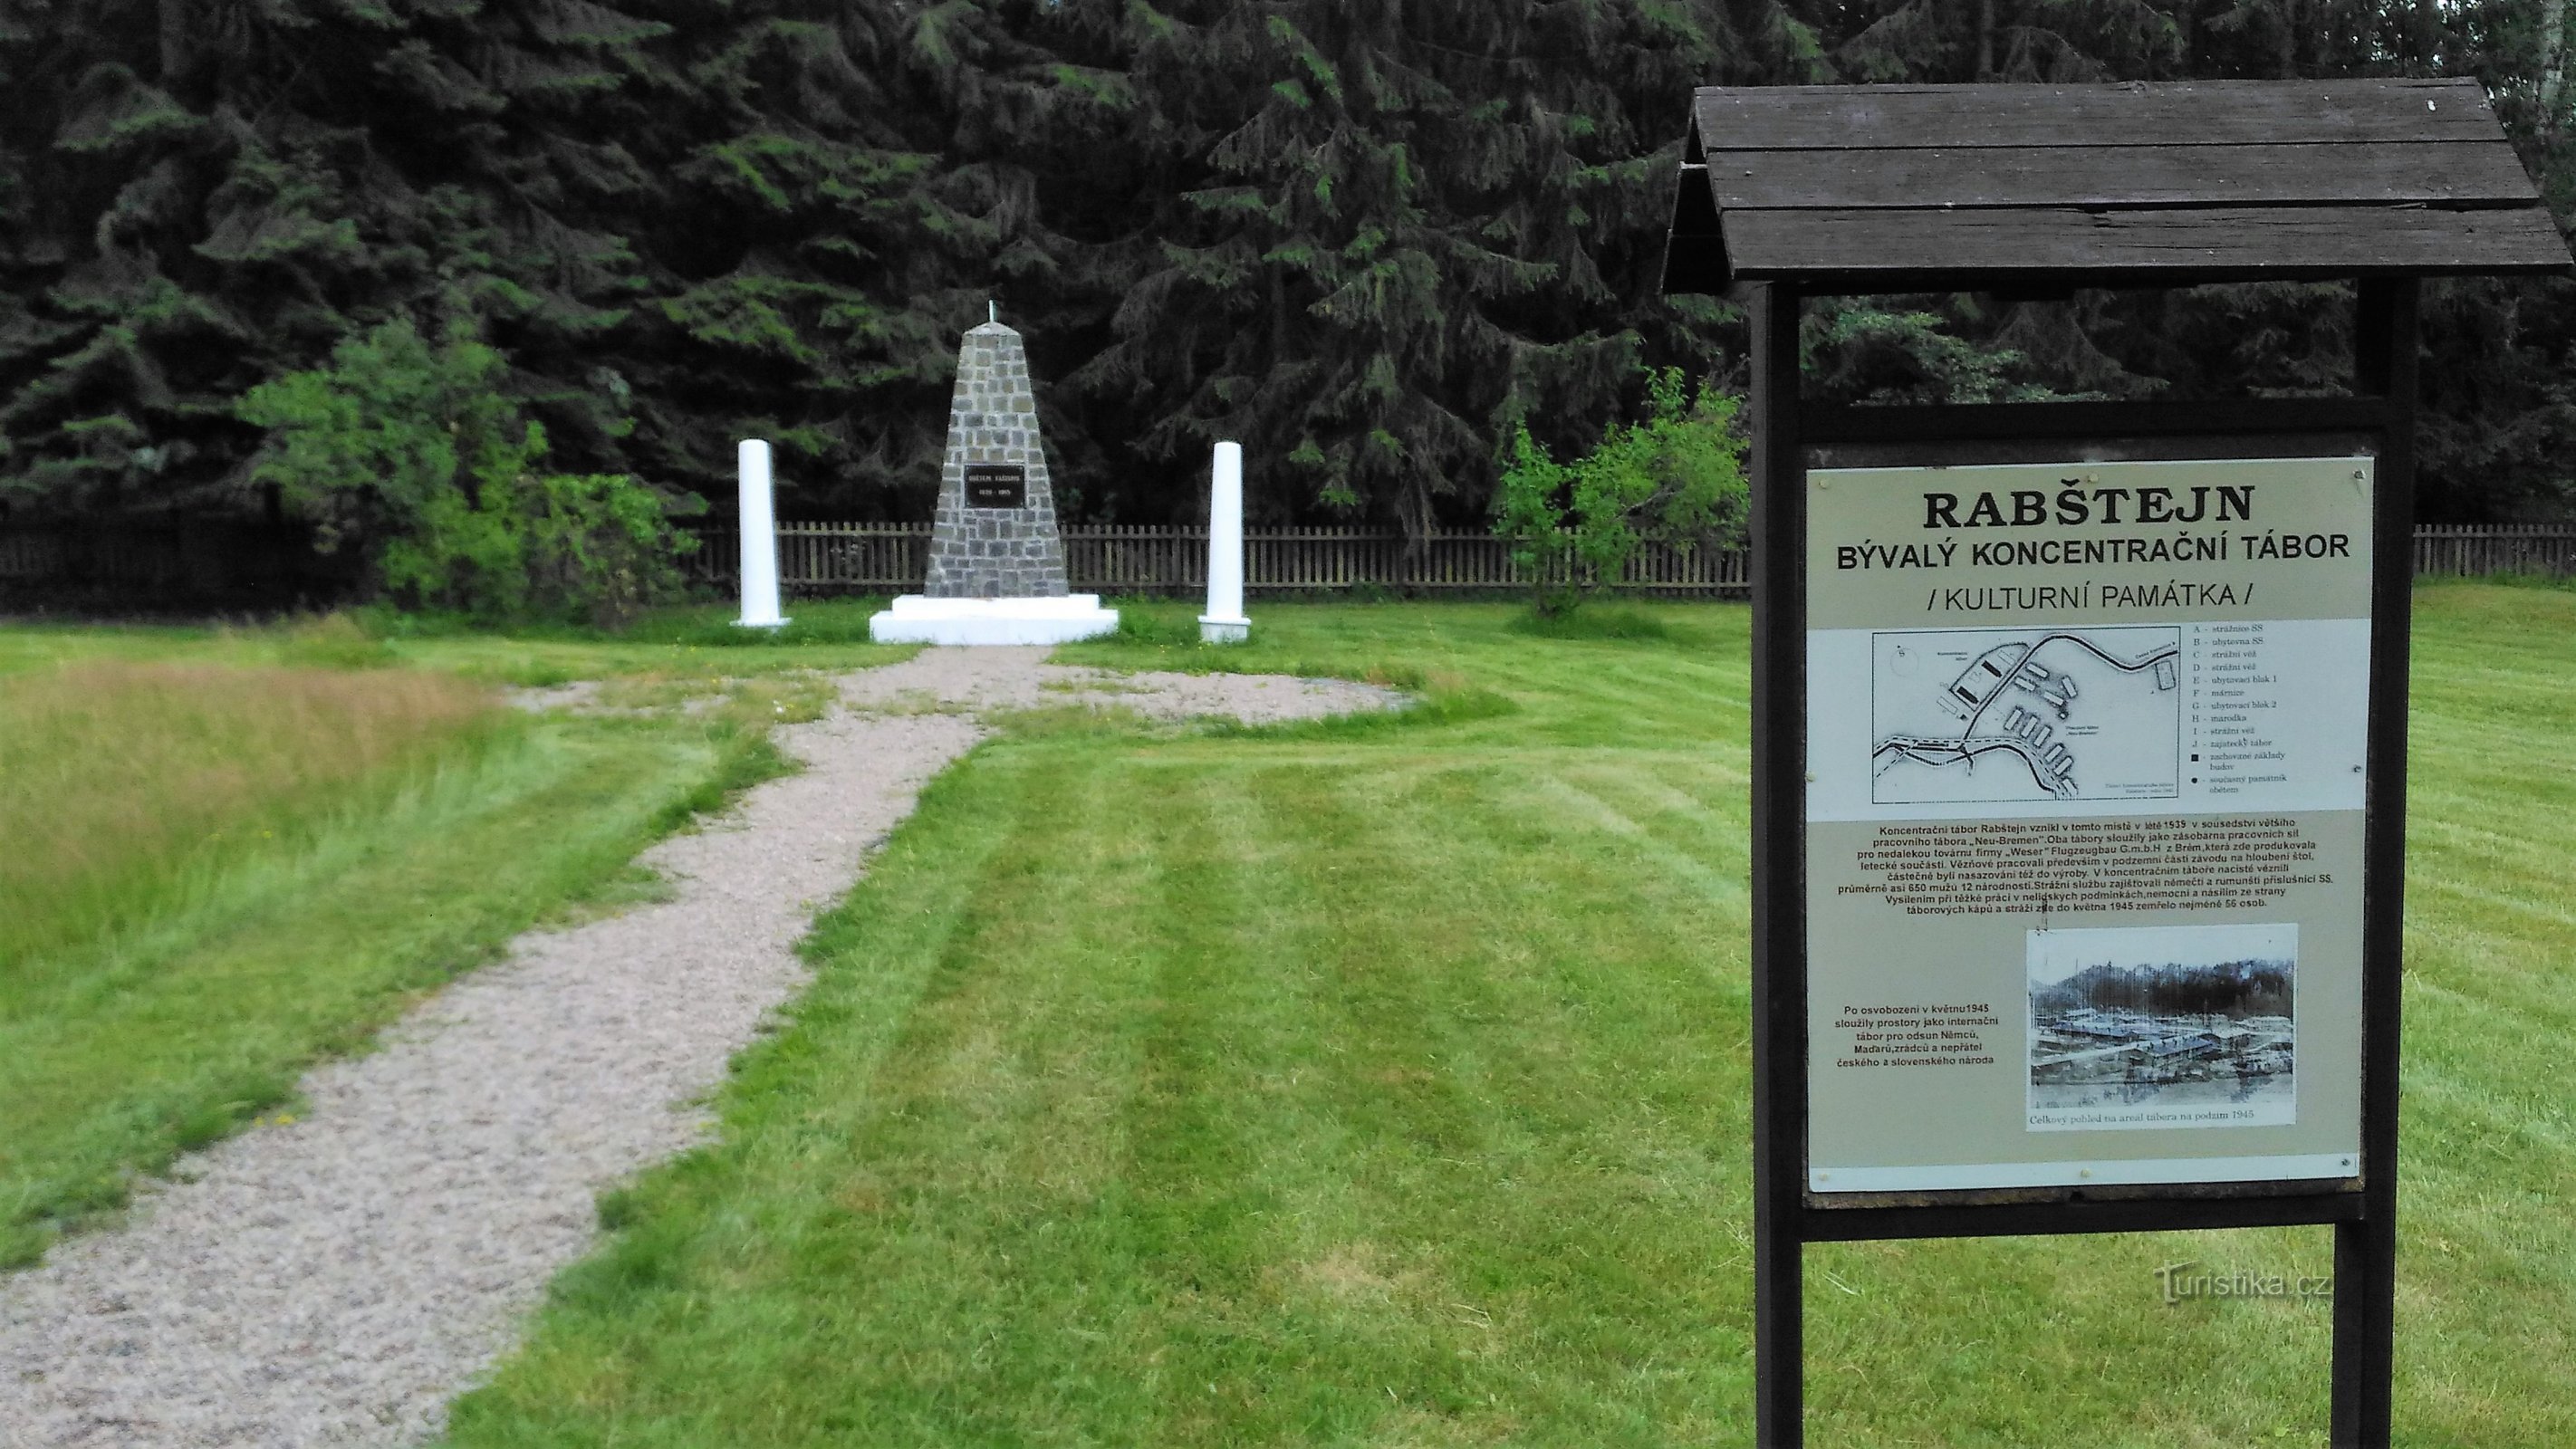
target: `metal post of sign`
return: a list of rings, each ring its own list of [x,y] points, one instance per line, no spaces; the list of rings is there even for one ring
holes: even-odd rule
[[[1798,293],[1784,284],[1758,284],[1750,297],[1754,486],[1750,522],[1754,614],[1751,668],[1754,704],[1751,726],[1752,952],[1755,1244],[1756,1441],[1763,1446],[1795,1446],[1803,1441],[1802,1262],[1806,1124],[1805,917],[1800,846],[1804,818],[1805,610],[1804,460],[1799,428]]]
[[[2355,390],[2378,399],[2383,409],[2374,520],[2374,623],[2365,844],[2363,1015],[2363,1216],[2336,1225],[2330,1444],[2380,1447],[2390,1443],[2393,1365],[2399,1049],[2408,684],[2410,637],[2415,420],[2418,401],[2417,283],[2410,279],[2367,279],[2358,284]]]

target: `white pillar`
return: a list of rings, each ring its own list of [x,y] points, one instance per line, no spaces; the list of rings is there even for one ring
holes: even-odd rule
[[[1199,618],[1203,643],[1239,642],[1248,638],[1249,622],[1244,613],[1244,576],[1242,534],[1242,450],[1239,443],[1227,441],[1215,444],[1212,472],[1207,577],[1208,593],[1207,612]]]
[[[738,445],[740,537],[741,626],[774,628],[789,622],[781,615],[774,519],[770,446],[763,440],[745,440]]]

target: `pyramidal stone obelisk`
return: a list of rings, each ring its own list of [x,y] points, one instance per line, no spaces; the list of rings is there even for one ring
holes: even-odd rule
[[[1064,553],[1021,335],[998,321],[997,313],[963,335],[923,592],[897,598],[890,609],[871,617],[871,634],[877,641],[952,644],[1050,644],[1113,632],[1118,614],[1100,607],[1097,595],[1068,593]]]

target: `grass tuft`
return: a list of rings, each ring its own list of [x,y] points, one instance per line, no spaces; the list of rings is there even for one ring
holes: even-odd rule
[[[279,662],[296,667],[331,669],[365,669],[385,667],[399,662],[399,656],[355,617],[345,612],[308,616],[288,622],[277,629]]]
[[[1127,707],[1067,703],[988,711],[981,721],[998,733],[1017,739],[1139,739],[1155,731],[1156,722]]]
[[[1555,639],[1635,640],[1666,641],[1672,634],[1661,617],[1637,608],[1600,603],[1587,603],[1565,613],[1549,615],[1528,609],[1513,619],[1511,628],[1536,637]]]
[[[774,628],[748,628],[738,625],[739,609],[732,604],[696,604],[653,609],[626,625],[611,630],[572,621],[522,620],[498,626],[463,615],[401,611],[375,605],[355,612],[361,627],[372,636],[406,640],[481,639],[499,636],[535,641],[670,646],[704,649],[751,650],[868,644],[870,616],[886,607],[882,598],[798,599],[787,606],[788,623]]]
[[[1168,607],[1155,607],[1138,600],[1114,601],[1120,615],[1120,622],[1113,639],[1119,644],[1181,650],[1214,649],[1225,647],[1204,643],[1195,617],[1186,613],[1175,613]]]
[[[433,762],[509,729],[488,691],[454,678],[423,673],[224,668],[167,663],[100,662],[19,675],[0,694],[0,836],[11,848],[0,855],[0,979],[49,947],[131,925],[227,857],[297,833],[357,782],[380,771]],[[313,635],[336,651],[353,635],[344,624]]]

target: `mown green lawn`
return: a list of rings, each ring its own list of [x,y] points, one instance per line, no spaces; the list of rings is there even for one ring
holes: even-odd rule
[[[1506,606],[1268,607],[1230,667],[1374,674],[1432,690],[1426,719],[1161,736],[1040,716],[947,774],[811,946],[820,975],[789,1029],[747,1054],[722,1102],[725,1138],[604,1203],[608,1246],[561,1279],[526,1348],[454,1412],[457,1445],[1742,1445],[1750,1442],[1746,992],[1746,613],[1737,607],[1659,608],[1665,638],[1543,639],[1515,630]],[[2576,1084],[2567,971],[2575,950],[2576,593],[2457,586],[2420,595],[2397,1418],[2401,1443],[2426,1446],[2576,1444]],[[1859,1245],[1810,1250],[1811,1442],[1838,1446],[2322,1444],[2329,1310],[2319,1301],[2162,1302],[2154,1268],[2193,1259],[2220,1272],[2325,1272],[2326,1230]],[[1206,652],[1128,639],[1065,652],[1119,666],[1205,667]],[[1179,637],[1185,609],[1142,610],[1144,639]]]
[[[766,724],[812,710],[816,688],[780,671],[882,662],[909,653],[834,638],[743,647],[695,610],[617,639],[469,632],[375,641],[343,619],[264,628],[83,627],[0,621],[0,1269],[32,1261],[60,1234],[114,1212],[139,1176],[270,1111],[292,1111],[295,1078],[318,1057],[353,1049],[425,991],[486,961],[529,924],[653,890],[627,866],[642,846],[783,764],[766,743]],[[726,691],[717,710],[641,718],[524,717],[486,698],[489,682],[545,683],[570,678],[615,678],[622,702]]]

